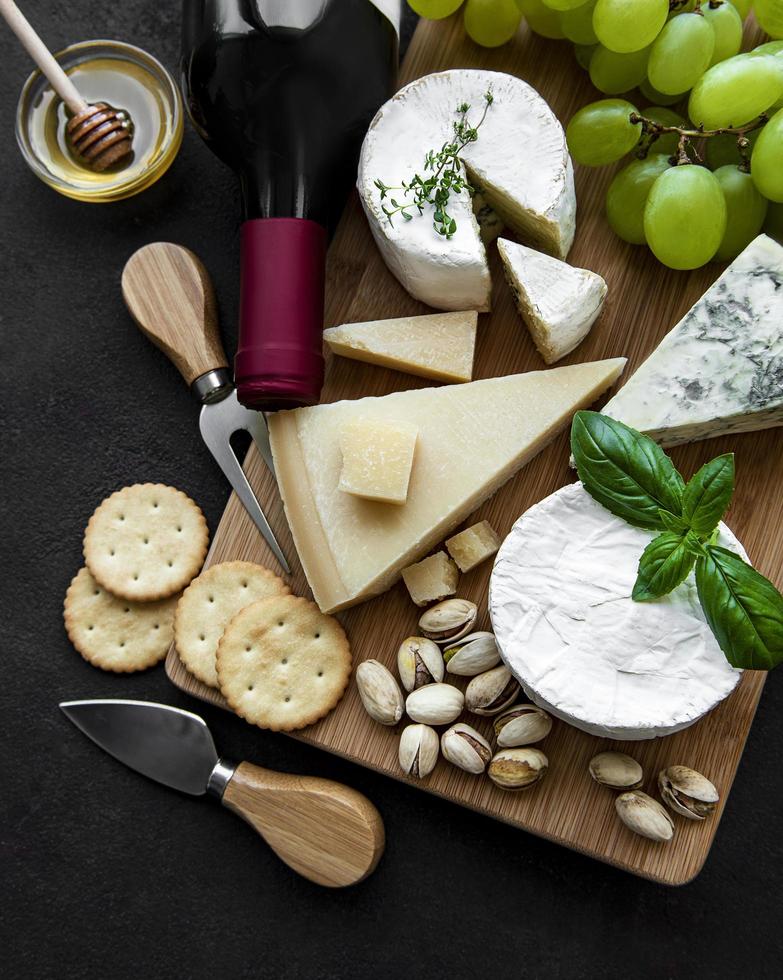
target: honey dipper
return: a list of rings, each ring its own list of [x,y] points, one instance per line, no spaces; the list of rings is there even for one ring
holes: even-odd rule
[[[66,138],[77,157],[90,169],[100,172],[127,157],[132,151],[132,122],[126,111],[116,109],[104,102],[88,104],[16,5],[12,0],[0,0],[0,12],[14,33],[65,104],[71,115],[66,126]]]

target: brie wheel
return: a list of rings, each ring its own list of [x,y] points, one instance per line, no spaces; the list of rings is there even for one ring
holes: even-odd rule
[[[400,204],[412,198],[399,190],[391,191],[382,203],[375,180],[398,187],[418,173],[424,176],[424,156],[452,139],[458,104],[469,103],[468,122],[477,124],[485,108],[484,94],[491,89],[494,100],[479,131],[478,140],[465,147],[460,156],[472,182],[480,188],[483,200],[518,236],[545,251],[564,258],[574,240],[576,205],[572,167],[563,129],[545,101],[523,80],[507,74],[481,70],[456,69],[426,76],[407,85],[378,111],[363,142],[357,185],[373,235],[388,267],[413,297],[436,308],[448,310],[489,310],[491,283],[481,231],[468,192],[452,193],[447,207],[458,227],[448,241],[433,226],[432,207],[419,216],[414,205],[410,222],[396,214],[391,224],[382,209],[394,197]]]
[[[493,630],[503,659],[532,701],[564,721],[590,734],[624,740],[640,740],[671,734],[694,723],[731,693],[742,673],[728,664],[701,611],[693,573],[670,594],[655,601],[637,602],[630,599],[640,555],[655,534],[633,527],[608,512],[576,482],[555,492],[520,516],[498,553],[491,579],[489,604]],[[747,558],[741,546],[726,525],[721,524],[719,543]]]

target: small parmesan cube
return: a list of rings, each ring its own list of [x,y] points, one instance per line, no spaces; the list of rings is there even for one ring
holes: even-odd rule
[[[403,570],[402,577],[413,601],[418,606],[423,606],[456,594],[459,575],[457,567],[444,551],[441,551]]]
[[[343,425],[340,435],[340,443],[343,459],[338,489],[365,499],[400,505],[406,502],[418,430],[415,425],[403,422],[386,422],[369,419],[360,419]]]
[[[462,573],[467,573],[498,551],[501,542],[496,532],[487,521],[483,521],[458,533],[446,541],[446,547]]]

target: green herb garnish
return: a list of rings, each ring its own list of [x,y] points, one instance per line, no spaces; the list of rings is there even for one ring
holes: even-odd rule
[[[490,89],[484,95],[485,104],[483,112],[476,126],[470,124],[468,116],[471,106],[467,103],[460,104],[456,110],[458,118],[453,124],[453,140],[444,143],[439,151],[430,150],[426,153],[424,164],[425,171],[432,171],[428,177],[416,173],[411,180],[395,186],[386,185],[381,179],[375,179],[374,186],[379,190],[381,202],[388,198],[391,208],[382,203],[381,207],[390,225],[398,213],[406,221],[412,220],[414,207],[421,216],[427,206],[433,208],[433,225],[437,233],[448,239],[452,238],[457,229],[457,222],[448,212],[447,207],[452,193],[460,193],[465,189],[472,197],[474,190],[468,179],[459,155],[466,146],[478,140],[478,132],[494,99]],[[411,198],[401,203],[389,193],[400,190],[401,196]]]
[[[706,619],[728,661],[737,668],[768,670],[783,661],[783,597],[773,584],[737,555],[716,544],[718,524],[728,508],[734,489],[734,454],[723,454],[704,465],[686,484],[668,456],[652,439],[620,422],[596,412],[580,411],[574,417],[570,441],[579,476],[587,492],[610,512],[637,527],[659,532],[642,553],[632,596],[635,601],[649,601],[667,594],[683,582],[694,567],[698,595]]]

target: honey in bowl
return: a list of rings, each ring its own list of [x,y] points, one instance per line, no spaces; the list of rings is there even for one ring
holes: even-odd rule
[[[134,46],[112,41],[91,41],[71,46],[55,56],[88,103],[104,102],[128,114],[133,124],[132,153],[105,170],[93,171],[75,154],[67,139],[66,128],[69,116],[65,105],[38,70],[31,75],[24,87],[17,112],[17,139],[27,162],[38,176],[61,193],[80,200],[100,202],[121,199],[137,193],[154,183],[169,167],[181,144],[183,127],[181,97],[171,76],[157,60]]]

